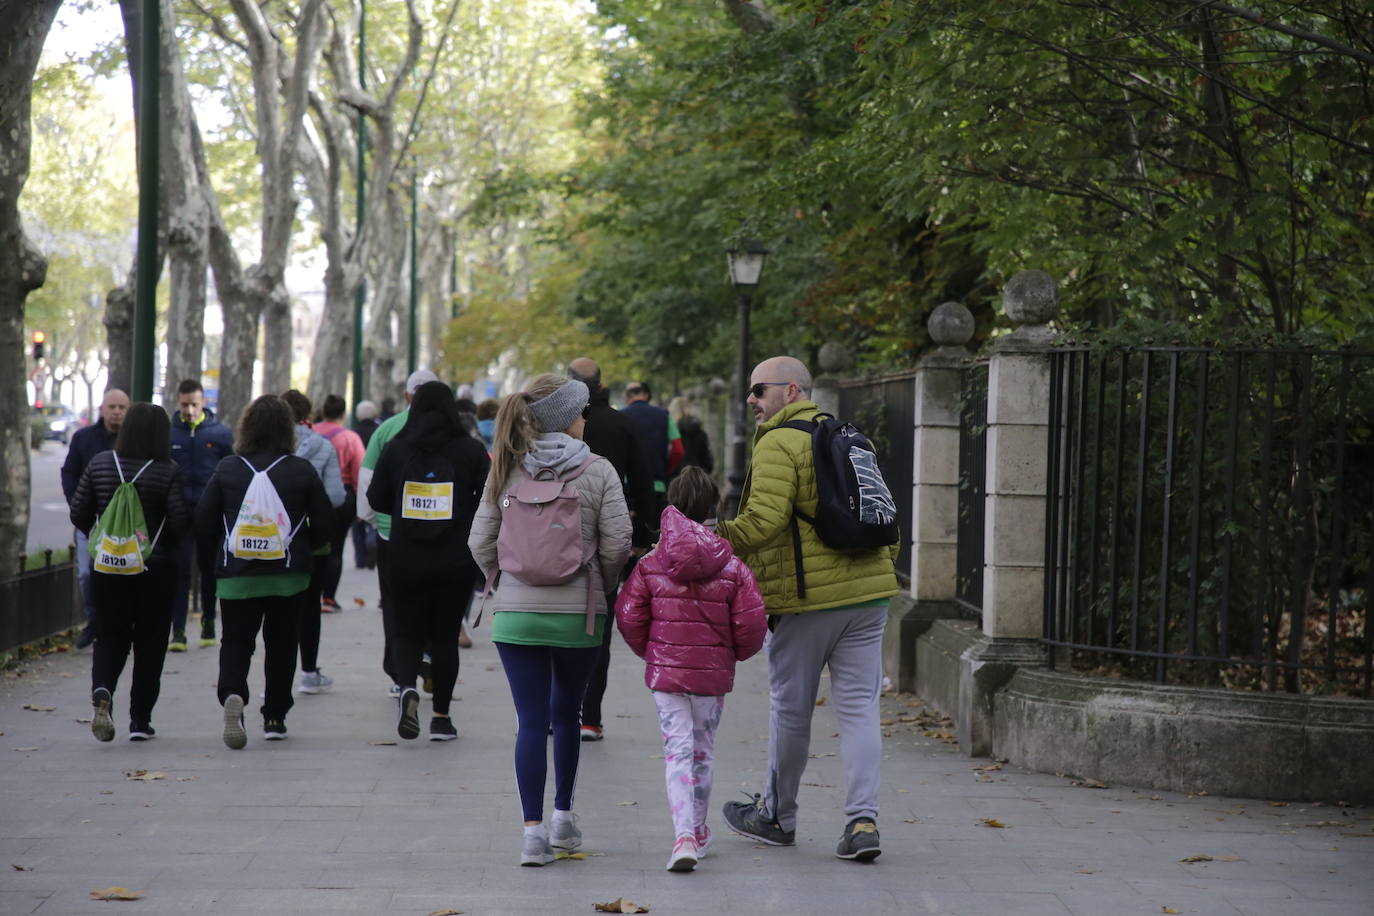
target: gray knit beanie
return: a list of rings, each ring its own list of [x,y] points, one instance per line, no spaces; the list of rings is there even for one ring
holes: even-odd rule
[[[529,403],[529,408],[536,425],[542,433],[562,432],[572,425],[589,403],[589,394],[587,386],[579,380],[570,379],[545,397]]]

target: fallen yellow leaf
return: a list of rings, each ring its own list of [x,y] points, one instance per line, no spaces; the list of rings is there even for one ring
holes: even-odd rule
[[[1007,825],[993,818],[979,818],[979,823],[985,826],[993,828],[1005,828]]]
[[[29,704],[25,703],[22,707],[23,709],[33,711],[54,711],[56,707],[47,705]]]
[[[1071,785],[1088,788],[1099,789],[1105,789],[1110,787],[1107,784],[1098,780],[1087,778],[1073,781]]]
[[[32,867],[12,863],[11,867],[17,871],[31,871]]]
[[[1168,914],[1178,914],[1182,911],[1166,906],[1162,906],[1161,909],[1163,913]]]
[[[435,910],[428,914],[428,916],[462,916],[463,911],[452,909]]]
[[[569,859],[574,860],[585,860],[588,855],[587,853],[577,852],[569,852],[563,851],[556,854],[556,859],[561,860]]]
[[[166,775],[160,771],[150,772],[139,768],[138,770],[128,771],[125,774],[128,779],[139,781],[148,781],[164,779]]]
[[[623,801],[616,804],[619,806],[636,806],[638,801]]]
[[[594,904],[594,909],[599,912],[630,914],[649,913],[649,907],[618,897],[615,901]]]
[[[358,607],[366,606],[366,601],[362,598],[356,596],[353,600]]]
[[[93,899],[102,900],[135,900],[143,898],[143,892],[133,891],[123,887],[116,886],[102,889],[92,889],[89,894]]]
[[[827,700],[826,696],[820,696],[815,702],[815,706],[823,706],[826,704]]]

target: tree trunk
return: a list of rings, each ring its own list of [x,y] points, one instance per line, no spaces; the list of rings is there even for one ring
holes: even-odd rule
[[[336,261],[334,253],[330,251],[325,276],[325,300],[322,320],[316,335],[315,349],[307,392],[313,403],[322,403],[324,397],[331,393],[343,396],[346,392],[352,363],[353,315],[354,291],[346,281],[342,268]]]
[[[103,322],[106,332],[108,350],[107,387],[130,391],[132,384],[134,297],[135,278],[131,274],[125,283],[110,290],[106,297],[106,307]]]
[[[290,298],[284,286],[278,285],[269,296],[264,312],[264,392],[280,394],[292,387],[291,376],[293,345],[293,333]]]
[[[17,203],[29,173],[31,142],[31,88],[38,59],[61,0],[0,0],[0,577],[16,572],[19,556],[25,552],[30,503],[29,412],[25,391],[26,342],[24,330],[25,303],[28,293],[42,286],[46,273],[46,260],[24,233]]]

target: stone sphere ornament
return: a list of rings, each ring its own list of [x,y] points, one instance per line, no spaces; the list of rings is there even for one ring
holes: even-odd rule
[[[822,345],[818,353],[818,362],[823,374],[827,376],[841,374],[851,369],[854,364],[853,356],[843,344],[832,341]]]
[[[1018,326],[1047,324],[1059,314],[1059,291],[1057,283],[1048,273],[1038,270],[1019,271],[1012,277],[1004,288],[1002,300],[1004,310],[1010,319]]]
[[[971,340],[975,331],[975,320],[970,310],[960,303],[951,301],[937,306],[932,312],[927,323],[928,332],[933,342],[938,346],[963,346]]]

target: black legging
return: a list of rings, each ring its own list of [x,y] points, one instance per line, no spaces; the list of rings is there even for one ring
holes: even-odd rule
[[[298,636],[301,671],[318,671],[318,656],[321,634],[321,583],[323,574],[322,569],[324,557],[315,557],[316,561],[308,587],[297,596],[299,600],[299,609]]]
[[[403,573],[393,569],[392,575],[405,580],[405,588],[394,590],[394,630],[392,639],[393,667],[396,672],[396,683],[403,687],[414,687],[418,675],[422,652],[429,647],[433,687],[432,706],[436,714],[448,714],[453,690],[459,671],[458,637],[466,596],[471,593],[473,581],[469,569],[455,574],[446,570],[407,571]]]
[[[319,556],[315,558],[316,569],[320,570],[320,592],[323,597],[335,601],[343,567],[343,552],[348,541],[351,524],[355,516],[356,504],[356,496],[352,487],[346,486],[346,500],[336,513],[335,536],[331,542],[330,553],[326,556]]]

